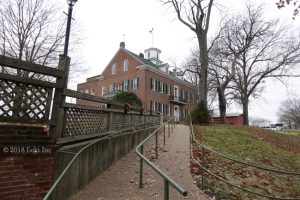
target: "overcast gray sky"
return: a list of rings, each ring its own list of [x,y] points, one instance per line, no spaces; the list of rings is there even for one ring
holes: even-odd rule
[[[158,48],[162,51],[162,61],[168,62],[173,59],[179,67],[182,62],[190,53],[191,49],[196,48],[196,40],[193,33],[186,27],[178,21],[172,9],[164,6],[157,0],[111,0],[107,1],[87,0],[79,0],[74,8],[73,15],[76,23],[80,30],[80,36],[83,40],[82,44],[78,53],[80,62],[89,69],[88,72],[69,84],[71,88],[75,89],[77,83],[84,82],[87,77],[93,76],[101,73],[115,53],[119,47],[119,43],[124,40],[126,44],[126,48],[136,53],[140,53],[151,46],[152,40],[148,30],[154,29],[154,46]],[[274,80],[270,80],[266,82],[266,88],[261,99],[250,102],[250,117],[261,117],[276,122],[277,118],[276,113],[281,101],[289,97],[294,97],[300,94],[300,80],[296,79],[289,79],[287,88],[279,82]],[[300,23],[300,16],[296,20],[292,20],[292,8],[282,10],[278,10],[275,4],[277,0],[270,0],[266,1],[260,0],[256,0],[251,2],[260,3],[269,2],[266,6],[266,18],[280,17],[286,23],[291,23],[294,28],[299,27]],[[238,11],[245,6],[245,1],[223,1],[228,5],[223,5],[221,0],[217,1],[231,13]],[[219,15],[217,9],[213,9],[213,17],[211,21],[210,33],[214,33],[219,23]],[[231,107],[228,112],[242,112],[241,107]],[[65,8],[67,11],[67,4]]]

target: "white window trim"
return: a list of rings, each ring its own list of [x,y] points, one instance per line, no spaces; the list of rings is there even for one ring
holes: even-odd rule
[[[171,85],[168,85],[168,88],[167,95],[171,95]]]
[[[160,91],[158,92],[163,93],[163,82],[161,81],[159,82],[160,86]]]
[[[112,65],[112,74],[116,74],[116,71],[117,65],[118,64],[114,63]]]
[[[155,91],[156,85],[156,81],[153,77],[152,79],[152,83],[153,87],[151,86],[153,91]]]
[[[124,80],[126,81],[123,81],[123,89],[124,91],[128,91],[129,89],[129,87],[128,80]]]
[[[132,90],[137,90],[138,88],[138,78],[136,77],[135,78],[134,77],[132,82],[133,86],[132,84]]]
[[[103,97],[106,93],[106,86],[104,84],[102,87],[102,95]]]
[[[128,59],[125,59],[123,62],[123,71],[128,71]]]

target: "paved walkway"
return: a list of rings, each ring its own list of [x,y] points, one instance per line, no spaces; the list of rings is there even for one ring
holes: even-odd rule
[[[132,151],[120,160],[115,163],[112,167],[96,178],[82,190],[69,199],[74,200],[143,200],[150,200],[163,199],[163,179],[153,170],[144,163],[144,187],[140,189],[138,185],[139,177],[139,160],[137,155]],[[183,197],[170,185],[170,199],[173,200],[181,199],[200,200],[206,200],[211,199],[200,191],[195,184],[193,179],[190,174],[189,165],[189,130],[187,126],[182,125],[178,125],[175,129],[170,138],[166,137],[166,146],[163,146],[162,133],[159,137],[159,158],[151,161],[155,163],[166,173],[181,186],[188,191],[188,197]],[[146,151],[147,158],[154,155],[154,139],[147,144]]]

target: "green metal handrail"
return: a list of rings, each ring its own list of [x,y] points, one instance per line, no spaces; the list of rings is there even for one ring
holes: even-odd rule
[[[76,153],[72,152],[70,152],[63,150],[57,151],[59,152],[72,155],[75,156],[72,159],[65,168],[60,175],[56,180],[47,193],[43,199],[43,200],[47,200],[48,199],[63,177],[74,162],[81,153],[82,152],[89,147],[96,143],[105,138],[110,137],[115,134],[111,134],[106,136],[105,136],[98,139],[92,141],[81,149]],[[148,123],[142,123],[145,125]]]
[[[201,180],[202,189],[203,191],[204,185],[203,187],[204,179],[203,181],[204,175],[204,171],[218,179],[223,182],[236,188],[241,190],[258,196],[267,198],[271,199],[284,200],[299,200],[299,198],[282,198],[266,195],[244,188],[229,181],[228,181],[221,177],[215,174],[205,167],[203,163],[204,159],[204,149],[206,149],[219,156],[236,162],[242,164],[267,171],[269,171],[282,174],[293,175],[300,175],[299,173],[281,171],[273,169],[267,168],[250,163],[244,162],[230,157],[217,152],[213,150],[198,142],[195,138],[194,132],[193,129],[191,117],[189,117],[190,121],[189,123],[190,129],[190,150],[191,160],[195,163],[200,166],[201,170],[201,174],[202,182]],[[202,163],[194,157],[193,152],[193,141],[199,145],[199,147],[202,147],[202,155],[203,159]]]
[[[103,139],[104,138],[100,138],[98,139],[97,139],[88,144],[77,152],[60,175],[56,180],[55,182],[47,193],[43,199],[43,200],[47,200],[50,196],[51,194],[54,190],[60,181],[71,166],[79,155],[83,151],[87,148]],[[66,153],[68,152],[62,151],[62,153]]]
[[[144,140],[136,147],[135,151],[140,158],[140,176],[139,187],[142,188],[143,186],[143,162],[145,162],[162,177],[163,177],[164,181],[164,200],[169,200],[169,184],[171,184],[181,195],[186,196],[187,196],[188,192],[184,189],[177,183],[166,174],[158,167],[144,156],[144,148],[143,146],[145,142],[149,139],[155,134],[156,138],[155,136],[156,142],[155,140],[156,146],[155,150],[156,152],[156,159],[158,156],[157,149],[157,135],[159,130],[163,128],[164,132],[164,145],[165,143],[165,125],[168,124],[168,135],[170,138],[170,122],[174,123],[172,125],[171,123],[172,132],[175,125],[173,117],[169,120],[163,124],[159,127],[153,132]],[[140,148],[140,153],[139,151]]]

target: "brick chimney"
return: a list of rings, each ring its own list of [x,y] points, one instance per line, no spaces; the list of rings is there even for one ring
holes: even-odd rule
[[[143,53],[139,53],[139,57],[144,58],[144,54]]]
[[[125,42],[120,42],[120,48],[126,49],[125,48]]]

